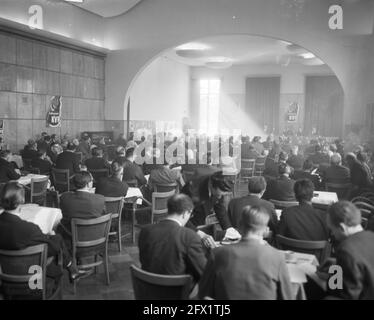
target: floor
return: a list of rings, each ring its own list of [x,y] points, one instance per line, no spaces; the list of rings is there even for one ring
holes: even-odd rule
[[[109,243],[109,260],[110,284],[107,286],[105,282],[104,270],[100,266],[97,274],[93,274],[88,277],[78,280],[76,294],[73,294],[73,287],[68,281],[67,276],[65,273],[63,289],[63,299],[68,300],[133,300],[134,296],[132,286],[130,270],[130,265],[135,264],[140,265],[137,245],[132,243],[130,236],[127,236],[122,239],[122,251],[120,254],[116,243]],[[237,196],[247,194],[247,183],[239,183],[237,190]],[[129,223],[125,222],[123,234],[126,234],[130,232]]]

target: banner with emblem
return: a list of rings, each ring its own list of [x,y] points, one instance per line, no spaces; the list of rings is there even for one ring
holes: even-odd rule
[[[296,122],[299,110],[299,106],[298,102],[294,101],[295,102],[290,103],[287,109],[287,121],[290,122]]]
[[[62,102],[62,97],[60,96],[53,96],[50,101],[46,118],[46,126],[49,127],[60,127],[61,125],[61,111],[62,105],[61,100]]]
[[[4,120],[0,119],[0,135],[3,135],[4,131]]]

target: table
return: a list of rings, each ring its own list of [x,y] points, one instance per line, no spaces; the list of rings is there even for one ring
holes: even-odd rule
[[[54,229],[61,220],[62,218],[62,213],[60,209],[56,208],[43,207],[36,204],[25,204],[19,206],[20,211],[18,215],[21,219],[26,221],[31,222],[39,226],[41,230],[44,234],[54,234]]]
[[[315,191],[314,194],[315,195],[312,199],[312,203],[315,204],[323,206],[329,206],[334,203],[338,202],[338,197],[336,193],[335,192]]]
[[[19,184],[26,185],[31,184],[31,179],[36,179],[45,178],[48,176],[36,174],[29,174],[25,176],[22,176],[17,180]]]

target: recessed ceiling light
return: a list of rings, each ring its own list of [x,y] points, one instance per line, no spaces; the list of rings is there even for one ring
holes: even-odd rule
[[[313,53],[307,52],[308,53],[303,53],[298,56],[300,56],[304,58],[305,59],[310,59],[315,58],[315,55]]]
[[[191,43],[186,43],[179,46],[174,49],[179,50],[205,50],[210,49],[210,46],[207,45],[202,43],[196,42],[189,42]]]
[[[70,2],[79,3],[83,3],[84,0],[65,0],[65,2]]]

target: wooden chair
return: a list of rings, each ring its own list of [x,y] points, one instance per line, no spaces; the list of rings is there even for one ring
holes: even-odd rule
[[[299,203],[296,201],[281,201],[273,199],[268,200],[273,203],[276,209],[284,209],[290,207],[297,206]]]
[[[138,181],[135,179],[131,180],[123,181],[130,187],[132,187],[137,188],[138,186]]]
[[[100,178],[104,177],[108,177],[109,175],[109,169],[105,168],[106,169],[93,169],[89,170],[93,178],[93,182],[95,186],[97,182]]]
[[[154,185],[154,191],[157,192],[165,192],[176,191],[174,192],[178,193],[178,184],[176,183],[171,183],[169,184],[160,184]]]
[[[122,247],[121,241],[122,237],[122,213],[124,202],[124,198],[122,197],[105,197],[105,203],[106,211],[112,215],[111,229],[109,233],[109,236],[116,236],[118,240],[118,248],[121,253]]]
[[[368,204],[374,206],[374,201],[369,198],[363,197],[361,196],[359,196],[354,198],[350,201],[353,203],[359,202],[363,202]]]
[[[102,264],[104,265],[104,270],[106,277],[106,282],[108,286],[110,282],[108,263],[108,239],[111,223],[111,214],[108,214],[101,217],[93,219],[71,219],[72,247],[73,256],[72,254],[73,263],[79,270],[85,270],[94,268],[97,272],[97,267]],[[94,262],[78,263],[82,258],[87,259],[94,258]],[[76,292],[76,282],[74,282],[74,295]],[[102,259],[98,261],[100,255]]]
[[[171,190],[173,191],[165,192],[153,192],[152,195],[152,210],[151,223],[157,222],[164,217],[166,217],[168,211],[167,208],[167,200],[175,194],[175,190]]]
[[[136,300],[187,300],[193,284],[192,276],[188,275],[164,275],[152,273],[143,270],[132,264],[130,267],[133,287]]]
[[[370,219],[371,217],[374,213],[374,206],[371,205],[365,202],[357,201],[353,204],[359,209],[360,209],[361,213],[364,218]]]
[[[351,183],[342,184],[330,183],[325,183],[325,190],[329,192],[335,192],[337,195],[339,200],[341,199],[345,199],[346,201],[349,197],[349,194],[352,187]]]
[[[255,172],[255,164],[256,160],[254,159],[241,159],[241,163],[240,180],[242,180],[247,181],[249,178],[254,176]]]
[[[48,262],[47,256],[48,248],[48,244],[40,244],[21,250],[14,250],[10,251],[6,250],[0,250],[0,280],[2,284],[2,289],[5,299],[40,299],[45,300],[62,299],[62,275],[55,288],[49,288],[54,289],[50,294],[48,291],[48,286],[46,274]],[[36,275],[30,272],[32,266],[41,266],[41,289],[31,289],[29,285],[30,282],[36,284],[34,280],[36,278],[30,279],[30,278]],[[62,274],[62,256],[60,254],[57,262]],[[49,263],[56,263],[52,258]]]
[[[45,177],[41,178],[32,178],[31,181],[31,187],[30,202],[45,206],[46,204],[47,189],[49,181],[49,177]]]
[[[262,176],[264,169],[265,171],[265,166],[266,156],[261,156],[257,158],[255,162],[255,171],[254,175],[257,176]]]
[[[54,185],[56,190],[60,193],[66,192],[70,191],[70,184],[69,169],[60,169],[52,168],[52,176]]]
[[[315,255],[321,265],[325,259],[329,256],[330,252],[330,247],[328,241],[310,241],[298,240],[285,237],[281,235],[276,235],[276,243],[278,248],[282,250],[289,250],[297,252],[311,254]]]

